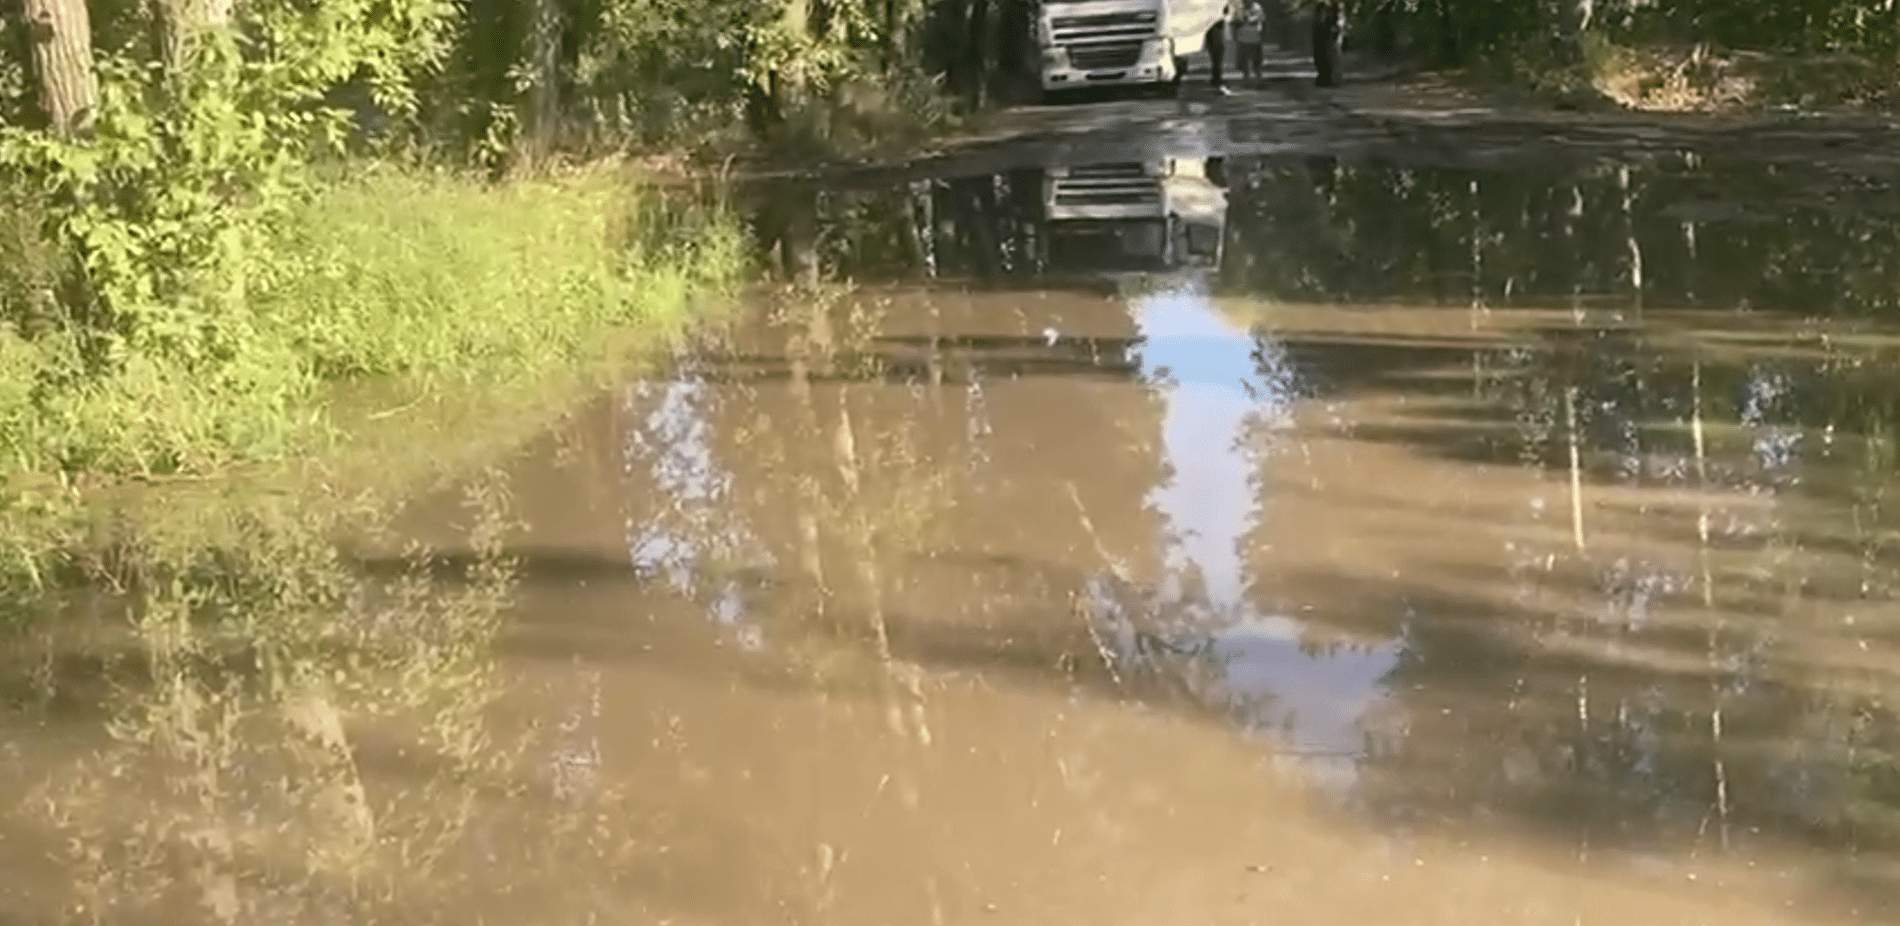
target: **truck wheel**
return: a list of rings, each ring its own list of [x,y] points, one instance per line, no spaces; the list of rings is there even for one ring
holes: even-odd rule
[[[1184,56],[1175,56],[1173,60],[1174,70],[1174,76],[1172,80],[1167,86],[1171,93],[1178,95],[1182,92],[1189,67],[1188,59]]]

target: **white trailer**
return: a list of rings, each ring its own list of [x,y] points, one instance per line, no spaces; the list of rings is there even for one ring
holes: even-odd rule
[[[1186,73],[1188,56],[1204,51],[1210,31],[1222,25],[1230,0],[1041,0],[1035,14],[1036,43],[1040,58],[1041,87],[1045,94],[1086,87],[1164,85],[1175,84]]]

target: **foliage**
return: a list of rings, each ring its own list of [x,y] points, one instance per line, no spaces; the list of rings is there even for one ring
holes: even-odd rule
[[[1756,50],[1847,53],[1887,61],[1900,49],[1895,8],[1884,0],[1803,0],[1786,3],[1736,3],[1725,0],[1688,0],[1669,4],[1626,0],[1399,0],[1357,0],[1352,17],[1365,23],[1384,17],[1411,41],[1414,50],[1445,63],[1468,63],[1480,59],[1532,55],[1566,31],[1591,30],[1613,41],[1634,43],[1677,42]]]
[[[270,274],[258,239],[272,211],[294,203],[311,143],[340,135],[344,113],[314,104],[331,86],[347,76],[364,73],[385,105],[413,107],[405,76],[441,55],[449,5],[430,2],[399,11],[378,2],[311,7],[294,3],[246,4],[235,30],[203,29],[189,34],[180,60],[168,61],[146,46],[148,33],[136,33],[101,51],[101,94],[94,131],[82,139],[64,138],[15,126],[0,130],[0,171],[13,185],[41,190],[47,238],[77,255],[83,284],[65,306],[84,326],[88,359],[109,367],[124,365],[130,352],[148,350],[194,362],[236,357],[255,322],[247,316],[243,288],[254,276]]]
[[[701,3],[678,0],[476,0],[447,66],[428,80],[432,103],[423,125],[453,127],[446,140],[469,144],[468,152],[492,163],[513,163],[525,150],[537,147],[598,152],[659,145],[724,155],[785,128],[831,138],[834,118],[873,114],[903,115],[913,124],[932,124],[944,116],[933,81],[922,73],[918,46],[922,0],[710,0]],[[532,110],[538,92],[553,103],[552,124],[537,126]],[[547,62],[538,64],[523,54],[524,42],[548,44]]]
[[[171,23],[158,5],[104,4],[92,12],[100,94],[90,131],[76,137],[33,131],[18,117],[0,128],[0,346],[6,472],[56,469],[146,473],[198,468],[238,455],[280,453],[288,446],[292,407],[325,378],[375,373],[494,369],[497,360],[566,355],[608,325],[649,316],[734,268],[735,255],[715,216],[696,206],[676,216],[653,211],[661,197],[610,171],[484,189],[482,180],[450,171],[337,162],[346,137],[370,126],[366,110],[393,117],[373,125],[388,139],[410,138],[444,102],[419,103],[482,36],[455,4],[434,0],[363,0],[321,5],[266,0],[237,7],[234,22]],[[8,57],[0,73],[4,104],[17,116],[30,100],[25,60]],[[684,251],[662,243],[685,226],[704,231]],[[597,10],[626,27],[641,10]],[[651,31],[622,34],[635,45],[668,37]],[[523,43],[503,42],[502,59],[519,59]],[[684,16],[701,8],[681,5],[661,11]],[[617,74],[627,88],[642,72]]]
[[[502,375],[513,369],[547,369],[586,355],[614,325],[661,322],[684,306],[689,293],[729,278],[737,266],[737,246],[716,215],[697,208],[663,210],[625,174],[600,171],[563,179],[518,182],[487,188],[454,177],[369,168],[358,178],[332,186],[287,213],[271,232],[270,251],[281,255],[277,281],[251,299],[253,320],[242,352],[213,365],[188,355],[136,350],[121,365],[71,388],[44,389],[43,382],[71,382],[80,359],[70,338],[0,339],[0,433],[7,456],[0,472],[56,469],[142,473],[197,471],[223,460],[285,452],[304,435],[294,410],[322,380],[359,374]],[[689,248],[665,243],[668,238],[693,242]]]
[[[629,0],[582,3],[476,2],[467,8],[440,0],[365,0],[319,5],[269,0],[238,6],[233,23],[169,23],[160,5],[105,4],[94,15],[101,92],[92,131],[78,139],[31,131],[16,119],[0,132],[0,182],[34,207],[8,211],[9,220],[41,226],[23,239],[55,256],[29,262],[34,280],[8,280],[4,322],[28,335],[51,315],[90,374],[117,375],[146,355],[195,367],[236,363],[273,322],[259,313],[295,300],[272,290],[309,285],[305,265],[285,257],[277,227],[314,191],[307,165],[355,136],[378,135],[380,144],[419,143],[424,150],[462,149],[500,162],[528,124],[517,111],[529,91],[553,87],[560,119],[586,138],[673,142],[689,131],[711,139],[760,96],[777,121],[839,106],[903,111],[907,100],[864,90],[865,82],[909,66],[888,52],[909,45],[888,33],[917,19],[909,4]],[[23,61],[11,60],[0,90],[16,101],[25,93]],[[914,79],[885,82],[913,96],[927,86]],[[542,50],[552,50],[555,73],[546,73]],[[805,134],[836,134],[837,120]],[[180,36],[176,51],[167,44],[168,28]]]

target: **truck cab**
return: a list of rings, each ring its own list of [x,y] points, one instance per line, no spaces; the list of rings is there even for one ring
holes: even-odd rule
[[[1227,205],[1226,193],[1211,172],[1209,157],[1166,157],[1149,160],[1048,167],[1044,172],[1042,194],[1044,217],[1044,265],[1058,272],[1109,273],[1144,273],[1217,268],[1221,260]]]
[[[1185,73],[1187,56],[1203,51],[1208,33],[1222,22],[1229,0],[1039,0],[1034,16],[1042,91],[1047,94],[1093,86],[1131,86],[1173,84]]]

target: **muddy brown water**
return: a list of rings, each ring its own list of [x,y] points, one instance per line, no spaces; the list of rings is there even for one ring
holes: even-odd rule
[[[1217,268],[1142,277],[1061,276],[1033,259],[1037,222],[1011,218],[1007,176],[824,199],[822,259],[862,278],[851,289],[767,294],[734,330],[710,335],[666,375],[626,382],[505,466],[519,582],[495,651],[494,743],[527,734],[520,789],[439,791],[471,824],[450,858],[410,858],[431,899],[378,908],[390,922],[759,924],[1202,923],[1812,924],[1891,921],[1900,780],[1894,485],[1898,326],[1887,316],[1891,217],[1758,174],[1744,196],[1699,175],[1465,173],[1264,160],[1233,167],[1226,249]],[[417,501],[405,525],[451,560],[469,557],[456,492]],[[370,791],[429,786],[440,771],[365,738],[354,758]],[[66,747],[55,723],[8,740],[23,782]],[[22,912],[60,893],[51,872],[12,887]]]

